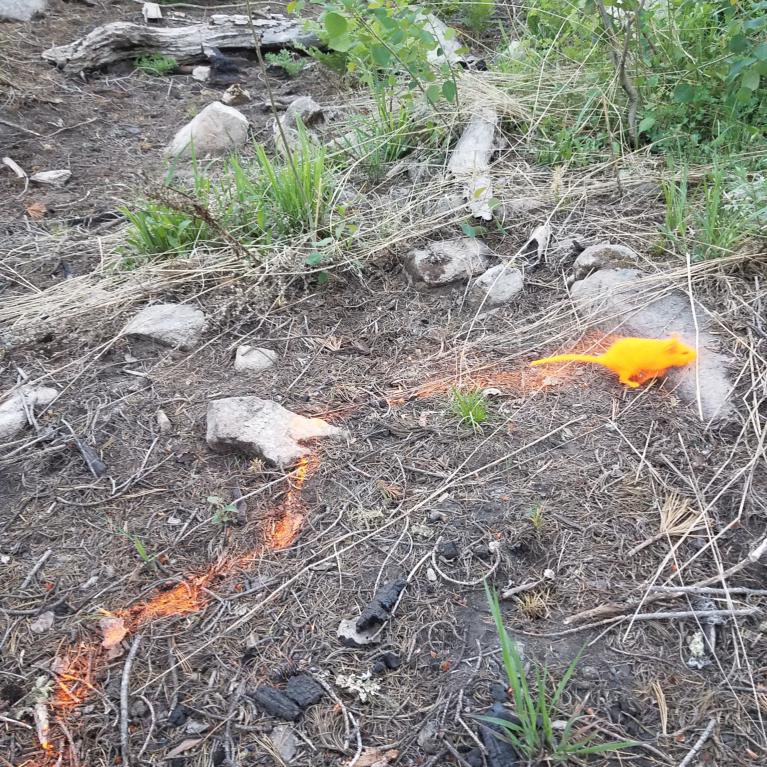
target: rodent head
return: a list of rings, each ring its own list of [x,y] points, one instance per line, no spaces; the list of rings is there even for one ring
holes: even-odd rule
[[[680,341],[675,335],[667,343],[665,349],[668,355],[669,362],[674,366],[682,366],[693,362],[697,356],[696,350]]]

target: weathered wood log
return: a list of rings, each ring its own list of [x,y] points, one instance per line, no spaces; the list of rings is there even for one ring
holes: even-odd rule
[[[222,49],[255,49],[257,40],[262,50],[317,46],[321,43],[316,36],[306,31],[303,22],[276,15],[266,19],[253,19],[254,35],[247,15],[213,14],[207,22],[182,27],[162,28],[125,22],[115,22],[98,27],[84,37],[69,44],[46,49],[42,54],[42,58],[55,64],[66,73],[76,74],[149,53],[161,53],[173,57],[182,64],[203,58],[205,48],[212,47]]]
[[[458,180],[464,182],[464,195],[473,217],[490,221],[493,217],[491,203],[493,196],[492,181],[489,172],[490,159],[494,151],[495,136],[498,124],[498,114],[492,107],[481,107],[470,120],[458,142],[448,162],[448,171]]]

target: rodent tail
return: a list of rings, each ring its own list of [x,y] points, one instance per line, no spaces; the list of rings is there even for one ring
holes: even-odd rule
[[[530,366],[569,361],[577,361],[602,363],[599,357],[591,355],[577,354],[563,354],[555,356],[540,359],[532,362]]]

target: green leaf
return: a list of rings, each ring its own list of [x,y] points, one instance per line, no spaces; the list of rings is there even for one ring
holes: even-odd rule
[[[324,285],[328,283],[330,278],[328,272],[322,271],[317,274],[316,278],[319,285]]]
[[[441,94],[441,90],[440,86],[435,83],[428,86],[426,92],[426,96],[428,100],[431,104],[435,104],[439,101]]]
[[[384,67],[388,66],[391,60],[391,53],[387,48],[381,45],[375,45],[370,48],[371,55],[375,63],[379,66]]]
[[[323,253],[319,252],[313,252],[306,257],[305,261],[305,265],[312,267],[318,266],[323,262],[325,258]]]
[[[347,33],[349,26],[347,19],[339,14],[334,12],[328,12],[324,18],[324,24],[328,34],[331,39],[343,36]]]
[[[760,80],[760,74],[755,69],[751,69],[743,74],[741,83],[742,87],[753,92],[759,88]]]
[[[457,91],[455,83],[453,80],[446,80],[442,86],[442,93],[446,100],[451,103],[455,102],[457,95]]]
[[[767,43],[764,42],[759,44],[753,48],[752,53],[756,58],[763,61],[767,59]]]
[[[732,53],[744,53],[748,49],[749,41],[745,35],[737,34],[729,41],[729,48]]]
[[[657,123],[656,117],[652,114],[646,114],[640,122],[638,126],[638,130],[639,134],[645,133],[651,129]]]
[[[673,97],[675,101],[685,104],[693,101],[695,95],[695,91],[692,85],[688,83],[680,83],[675,88],[673,92]]]
[[[461,224],[461,228],[464,233],[467,237],[474,238],[477,236],[477,229],[473,226],[468,223],[469,222],[465,222]]]

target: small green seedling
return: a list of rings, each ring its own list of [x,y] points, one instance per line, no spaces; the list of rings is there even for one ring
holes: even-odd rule
[[[270,65],[281,68],[289,77],[295,77],[301,73],[305,68],[307,64],[305,59],[295,55],[285,49],[283,49],[276,53],[266,53],[264,57],[266,62]]]
[[[499,638],[503,663],[512,700],[514,720],[485,716],[479,718],[499,728],[498,737],[507,740],[517,752],[521,759],[529,763],[564,763],[572,757],[583,758],[591,755],[623,750],[637,744],[628,740],[594,744],[589,737],[578,740],[573,740],[573,730],[580,720],[577,714],[568,718],[563,729],[555,728],[554,722],[561,718],[557,709],[567,686],[581,657],[580,652],[570,664],[550,697],[547,691],[550,679],[548,668],[536,669],[534,679],[530,680],[516,644],[508,635],[502,617],[498,597],[485,582],[485,588],[491,612]]]
[[[536,532],[540,533],[545,525],[544,508],[542,504],[537,504],[531,511],[529,517],[530,523]]]
[[[224,500],[217,496],[209,496],[206,501],[215,509],[211,519],[212,524],[217,525],[224,526],[236,521],[238,513],[237,506],[235,503],[224,504]]]
[[[136,68],[146,74],[159,77],[163,76],[175,71],[179,65],[175,58],[161,54],[150,54],[138,57],[135,61]]]
[[[143,541],[138,535],[130,533],[125,529],[118,529],[117,533],[127,538],[132,543],[137,554],[144,565],[149,566],[155,566],[155,562],[156,556],[149,553],[146,546]]]
[[[453,389],[451,403],[451,411],[459,420],[460,424],[468,424],[473,428],[477,428],[483,424],[488,418],[488,412],[487,399],[481,390],[477,389],[463,392],[457,389]]]

